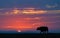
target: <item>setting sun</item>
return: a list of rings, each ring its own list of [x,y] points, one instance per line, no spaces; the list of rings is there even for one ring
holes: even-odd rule
[[[17,30],[17,32],[21,32],[21,30]]]

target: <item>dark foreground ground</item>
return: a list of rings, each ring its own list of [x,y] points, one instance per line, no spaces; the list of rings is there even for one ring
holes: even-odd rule
[[[60,38],[60,33],[51,33],[45,34],[33,33],[7,33],[3,34],[5,33],[0,33],[0,38]]]

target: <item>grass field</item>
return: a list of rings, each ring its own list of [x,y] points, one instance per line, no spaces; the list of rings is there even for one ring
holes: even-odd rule
[[[51,33],[45,34],[33,33],[7,33],[3,34],[5,33],[0,33],[0,38],[2,37],[7,38],[60,38],[60,34],[58,33]]]

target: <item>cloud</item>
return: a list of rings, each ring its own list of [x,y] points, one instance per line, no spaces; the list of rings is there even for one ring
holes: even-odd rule
[[[0,9],[0,15],[14,15],[27,14],[33,14],[31,15],[38,14],[60,14],[60,10],[39,10],[35,8],[34,9],[32,8],[25,9],[27,8],[23,9],[19,8],[9,9],[5,8],[7,9]]]
[[[0,9],[0,10],[4,10],[2,9]]]
[[[31,20],[29,21],[34,20],[40,20],[42,18],[38,17],[31,18],[27,17],[29,18],[23,18],[26,20]]]
[[[58,6],[58,4],[51,5],[47,4],[46,7],[49,8],[54,8]]]
[[[16,8],[9,10],[9,9],[5,11],[6,10],[1,10],[3,11],[1,13],[0,11],[0,15],[12,15],[24,14],[43,14],[47,12],[48,11],[41,10],[37,10],[34,8],[29,8],[21,9]],[[3,12],[4,11],[4,13]],[[3,13],[3,14],[2,14],[2,13]]]
[[[60,10],[49,10],[48,9],[47,14],[60,14]]]

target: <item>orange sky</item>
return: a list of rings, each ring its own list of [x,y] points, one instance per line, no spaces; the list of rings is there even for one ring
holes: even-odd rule
[[[3,13],[3,12],[2,13],[3,15],[0,14],[0,30],[15,30],[20,32],[20,31],[23,32],[23,31],[32,30],[35,31],[37,27],[42,26],[42,25],[47,25],[50,29],[54,28],[54,29],[58,29],[59,26],[56,26],[60,20],[59,19],[59,16],[58,15],[54,16],[54,15],[51,15],[49,16],[49,14],[47,15],[47,14],[45,14],[47,12],[43,10],[37,10],[35,11],[33,8],[32,10],[29,8],[27,10],[24,11],[24,10],[22,11],[23,14],[20,13],[21,12],[21,10],[15,9],[9,11],[7,11]],[[44,13],[46,16],[43,15]],[[9,14],[12,14],[12,15],[9,15]],[[36,12],[37,14],[35,14]],[[40,16],[41,14],[42,16]],[[20,14],[18,15],[18,14]],[[32,13],[33,12],[33,13]],[[37,13],[38,12],[38,13]],[[31,13],[31,14],[30,13]]]
[[[2,20],[3,24],[3,26],[1,26],[1,29],[12,30],[12,29],[17,30],[25,31],[28,30],[35,30],[39,25],[40,27],[39,22],[38,20],[42,19],[38,17],[31,18],[27,17],[25,17],[21,16],[24,18],[19,17],[21,18],[13,16],[11,17],[7,16],[9,17],[3,17],[6,19]],[[40,22],[40,23],[42,26],[43,24]]]

